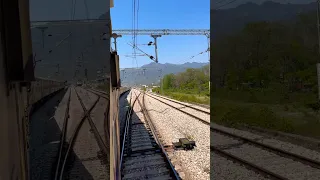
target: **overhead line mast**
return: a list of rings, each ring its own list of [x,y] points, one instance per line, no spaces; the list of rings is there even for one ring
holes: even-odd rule
[[[135,30],[136,34],[139,35],[207,35],[205,36],[210,35],[210,30],[208,29],[138,29],[140,30]],[[132,30],[128,29],[116,29],[111,31],[114,33],[124,35],[130,35],[132,34]]]
[[[208,29],[138,29],[140,30],[135,30],[135,34],[138,35],[150,35],[153,39],[154,37],[154,43],[152,44],[148,43],[151,45],[154,45],[155,47],[155,53],[156,59],[155,57],[155,62],[158,62],[157,42],[156,40],[157,38],[162,36],[163,35],[203,35],[207,37],[208,45],[208,53],[209,53],[210,49],[210,30]],[[113,34],[114,42],[116,48],[116,39],[117,37],[121,37],[124,35],[132,35],[133,30],[129,29],[114,29],[116,30],[112,30]],[[210,62],[210,55],[208,54],[208,59]]]

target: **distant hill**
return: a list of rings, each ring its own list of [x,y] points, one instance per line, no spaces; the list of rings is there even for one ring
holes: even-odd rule
[[[123,79],[122,85],[148,84],[155,83],[159,82],[160,77],[164,76],[164,75],[172,73],[174,74],[185,71],[188,68],[200,68],[210,63],[200,63],[196,62],[180,64],[176,64],[164,63],[166,64],[156,63],[152,62],[152,63],[141,66],[139,69],[127,68],[122,69],[121,72],[121,79]]]
[[[211,27],[211,36],[213,39],[220,36],[234,33],[239,31],[246,24],[250,22],[263,21],[285,21],[290,20],[300,13],[304,13],[316,10],[316,1],[308,4],[282,4],[275,2],[271,1],[267,1],[259,5],[251,2],[240,5],[234,8],[226,9],[221,9],[217,10],[211,9],[210,15]]]

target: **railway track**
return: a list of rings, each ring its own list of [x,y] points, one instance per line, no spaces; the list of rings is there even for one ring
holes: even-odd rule
[[[189,116],[194,118],[207,125],[210,125],[210,122],[209,121],[202,118],[186,111],[181,108],[177,107],[165,102],[164,101],[159,99],[160,98],[164,98],[162,97],[156,98],[151,95],[147,94],[146,94],[147,96],[152,98],[160,102],[181,112],[188,115]],[[190,106],[189,107],[186,105],[182,103],[178,103],[175,101],[170,100],[173,102],[177,104],[182,105],[194,110],[202,113],[206,115],[210,115],[210,112],[204,111],[194,107]]]
[[[63,125],[59,151],[55,170],[54,177],[55,180],[60,180],[65,179],[66,166],[72,162],[68,162],[71,161],[70,156],[73,150],[74,145],[77,140],[78,134],[81,128],[82,128],[85,121],[87,119],[90,125],[92,131],[100,149],[102,152],[102,156],[105,157],[108,155],[108,151],[107,147],[103,141],[95,125],[94,124],[92,119],[90,115],[91,111],[95,108],[100,99],[100,95],[98,97],[89,108],[86,108],[84,103],[83,102],[76,89],[74,88],[78,101],[79,101],[84,112],[80,120],[75,123],[77,123],[74,129],[70,130],[70,129],[67,131],[67,127],[69,118],[69,113],[71,97],[71,88],[69,97]],[[69,139],[67,139],[67,133],[71,135]],[[101,158],[105,160],[107,159],[105,158]]]
[[[210,146],[210,150],[228,159],[238,163],[238,164],[258,173],[268,178],[281,180],[296,179],[320,179],[320,162],[310,158],[278,148],[277,147],[265,144],[259,141],[261,139],[251,139],[215,127],[211,127],[209,122],[195,115],[183,110],[152,96],[148,95],[148,96],[161,102],[209,126],[211,133],[214,138]],[[173,102],[184,105],[183,103],[179,103],[172,101]],[[161,97],[162,98],[168,100],[168,99]]]
[[[108,94],[104,92],[95,90],[93,89],[85,89],[88,91],[96,95],[104,98],[109,100],[110,97],[108,97]]]
[[[108,94],[105,92],[94,89],[85,89],[88,91],[97,95],[97,96],[101,96],[107,99],[109,99],[110,98]]]
[[[152,95],[163,99],[167,100],[171,102],[173,102],[177,104],[179,104],[192,109],[202,112],[206,114],[207,114],[211,115],[209,114],[211,113],[206,110],[200,109],[193,106],[189,105],[185,103],[182,103],[178,101],[167,98],[153,93]],[[195,104],[198,106],[200,106],[204,108],[209,109],[211,108],[206,106],[204,107],[203,107],[204,105]]]
[[[139,180],[148,179],[159,180],[163,180],[180,179],[178,175],[170,161],[166,153],[164,148],[158,138],[151,120],[144,106],[144,94],[142,94],[142,104],[139,99],[141,93],[138,95],[136,95],[136,99],[133,101],[132,106],[129,111],[126,121],[126,125],[125,129],[121,154],[121,163],[120,165],[122,173],[122,179]],[[133,109],[136,104],[138,102],[143,118],[136,116],[132,117]],[[131,96],[132,99],[132,93]]]

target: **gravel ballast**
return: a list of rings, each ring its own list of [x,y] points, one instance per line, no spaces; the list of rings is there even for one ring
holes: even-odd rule
[[[175,159],[175,166],[182,169],[177,171],[183,172],[186,174],[185,178],[188,179],[206,180],[210,179],[210,137],[209,135],[210,131],[209,126],[202,123],[181,112],[178,111],[154,99],[147,96],[145,96],[145,104],[146,108],[149,113],[150,117],[156,128],[158,133],[161,137],[161,141],[162,141],[164,145],[172,145],[172,142],[177,142],[179,138],[183,138],[187,137],[196,141],[197,146],[193,150],[187,151],[182,150],[174,151],[171,155],[171,159]],[[138,94],[138,90],[132,90],[135,92]],[[209,121],[209,114],[207,118]]]

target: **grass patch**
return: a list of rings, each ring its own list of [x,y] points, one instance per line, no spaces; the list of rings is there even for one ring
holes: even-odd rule
[[[159,94],[166,96],[179,101],[192,103],[203,104],[209,105],[210,103],[210,96],[200,95],[190,94],[178,92],[166,91],[165,90],[162,94],[161,91]]]
[[[232,101],[228,99],[212,98],[211,106],[212,108],[211,117],[211,121],[220,124],[230,127],[239,127],[243,125],[247,125],[252,126],[280,131],[289,133],[298,134],[311,137],[320,138],[320,126],[319,115],[311,110],[299,105],[299,103],[277,104],[250,103],[248,102]]]

